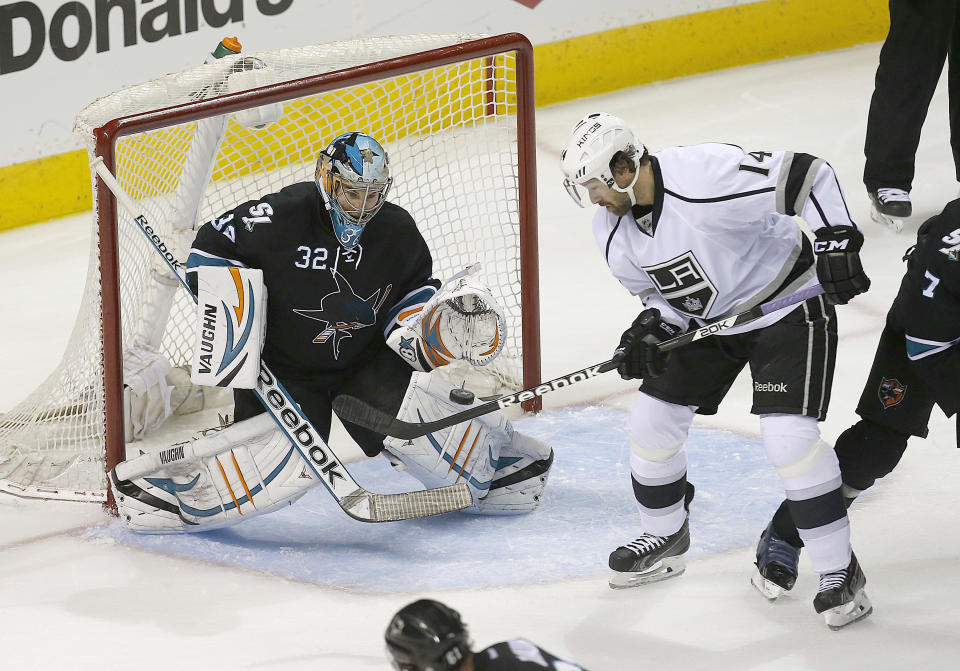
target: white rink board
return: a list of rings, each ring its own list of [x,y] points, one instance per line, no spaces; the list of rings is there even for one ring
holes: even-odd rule
[[[13,42],[0,48],[0,98],[20,103],[4,106],[4,132],[0,138],[0,167],[81,148],[71,134],[74,114],[93,100],[121,88],[200,64],[223,36],[238,35],[245,51],[262,51],[374,36],[456,32],[490,34],[520,32],[537,44],[664,18],[757,1],[753,0],[678,0],[670,3],[659,0],[595,0],[587,12],[579,0],[544,0],[531,9],[516,0],[424,0],[414,3],[389,0],[175,0],[163,4],[132,0],[133,13],[123,14],[119,6],[105,15],[96,11],[100,0],[83,0],[71,4],[82,6],[53,21],[68,3],[56,0],[0,4],[0,35],[10,34]],[[124,29],[125,20],[136,30]]]

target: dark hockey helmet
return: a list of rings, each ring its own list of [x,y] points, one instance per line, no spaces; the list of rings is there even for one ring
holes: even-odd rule
[[[470,642],[468,633],[457,611],[437,601],[422,599],[409,604],[394,615],[385,633],[386,648],[393,667],[399,671],[451,671],[458,668],[470,651]]]
[[[344,248],[351,249],[358,243],[367,222],[374,217],[384,203],[392,183],[387,152],[373,137],[357,132],[350,132],[339,136],[320,152],[315,171],[315,181],[331,217],[336,238]]]

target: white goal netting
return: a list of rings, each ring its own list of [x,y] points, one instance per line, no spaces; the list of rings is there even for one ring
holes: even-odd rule
[[[183,262],[198,225],[238,204],[296,182],[311,180],[318,151],[340,133],[358,129],[377,138],[389,152],[394,182],[389,199],[411,212],[434,254],[434,275],[442,280],[472,263],[482,263],[482,277],[507,310],[509,331],[503,356],[478,373],[463,365],[452,371],[480,394],[523,387],[523,358],[535,355],[522,343],[522,231],[536,222],[522,221],[518,109],[517,54],[512,49],[450,61],[445,50],[443,65],[426,60],[400,74],[385,74],[369,64],[455,45],[477,44],[475,35],[441,35],[367,39],[269,52],[234,55],[122,90],[94,102],[78,114],[74,130],[85,139],[91,159],[100,154],[153,226]],[[118,400],[104,380],[123,363],[103,345],[119,333],[121,352],[141,347],[160,352],[171,368],[166,380],[174,388],[171,416],[150,436],[132,443],[128,427],[125,449],[150,449],[150,439],[164,443],[177,431],[194,430],[230,409],[231,395],[191,388],[183,371],[192,357],[195,318],[193,304],[121,207],[99,202],[93,188],[97,228],[91,246],[89,268],[79,316],[60,365],[34,393],[0,417],[0,490],[23,496],[84,500],[106,500],[107,425],[116,420]],[[217,100],[243,101],[242,91],[273,92],[282,89],[282,101],[256,106],[263,98],[218,112]],[[113,120],[133,117],[151,120],[128,133]],[[336,73],[334,85],[317,83],[322,73]],[[115,311],[114,286],[119,292],[119,315]],[[111,259],[116,238],[116,263]]]

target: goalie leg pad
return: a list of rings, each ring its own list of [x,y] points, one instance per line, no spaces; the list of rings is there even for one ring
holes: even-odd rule
[[[533,511],[541,501],[554,456],[552,448],[547,443],[514,430],[512,443],[502,448],[499,457],[496,471],[487,496],[479,502],[477,511],[468,511],[489,515],[510,515],[527,513]]]
[[[395,460],[402,462],[408,472],[430,489],[466,481],[474,499],[474,504],[469,510],[478,511],[479,502],[488,492],[494,477],[501,449],[512,442],[513,429],[502,413],[496,412],[409,441],[389,436],[384,442],[385,448]],[[411,422],[423,422],[435,420],[471,407],[449,401],[449,393],[454,387],[437,375],[414,372],[397,417]],[[482,403],[476,399],[472,405]]]
[[[289,505],[318,483],[304,465],[297,451],[268,415],[264,414],[219,430],[208,431],[193,441],[191,451],[197,457],[175,462],[156,472],[129,480],[119,480],[114,469],[111,479],[121,518],[129,529],[146,533],[163,533],[203,531],[232,525],[244,519],[268,513]],[[231,439],[242,434],[242,440]]]

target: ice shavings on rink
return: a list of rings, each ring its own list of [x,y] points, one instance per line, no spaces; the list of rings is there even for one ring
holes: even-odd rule
[[[87,532],[90,538],[111,539],[123,544],[260,571],[297,580],[365,592],[407,592],[545,582],[606,575],[608,552],[639,534],[638,517],[630,483],[625,413],[619,410],[593,406],[562,409],[519,420],[514,426],[553,445],[556,457],[543,503],[533,514],[513,517],[481,517],[458,513],[440,517],[381,524],[363,524],[344,515],[323,488],[315,488],[293,506],[227,529],[187,535],[143,536],[128,531],[118,522]],[[729,432],[694,426],[687,444],[690,480],[698,487],[691,509],[692,546],[688,558],[753,545],[782,496],[777,476],[766,460],[760,441]],[[420,486],[411,476],[394,472],[384,458],[349,465],[359,484],[372,491],[391,493]]]

